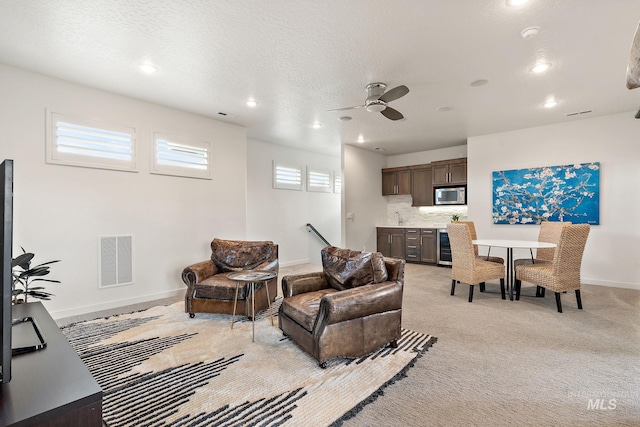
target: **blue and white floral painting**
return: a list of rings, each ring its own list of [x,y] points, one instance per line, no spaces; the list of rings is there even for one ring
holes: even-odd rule
[[[543,221],[569,221],[573,223],[587,223],[593,225],[599,225],[600,162],[502,171],[492,172],[493,190],[493,223],[498,224],[539,224]]]

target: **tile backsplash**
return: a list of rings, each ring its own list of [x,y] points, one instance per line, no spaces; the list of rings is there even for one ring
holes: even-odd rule
[[[447,223],[451,222],[452,215],[457,214],[460,220],[467,220],[467,205],[445,206],[433,206],[417,207],[411,206],[412,198],[410,195],[400,195],[398,196],[386,196],[387,200],[387,209],[386,226],[395,226],[400,225],[408,227],[444,227]],[[398,223],[401,219],[401,224]]]

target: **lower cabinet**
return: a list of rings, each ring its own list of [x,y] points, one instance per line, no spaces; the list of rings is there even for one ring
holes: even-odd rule
[[[377,228],[377,251],[382,253],[384,256],[389,257],[405,259],[405,228]]]
[[[377,251],[382,253],[384,256],[404,259],[408,262],[418,263],[433,264],[437,264],[437,229],[433,228],[390,228],[379,227],[377,230]]]
[[[408,262],[420,262],[420,251],[421,253],[420,244],[420,229],[416,228],[406,228],[405,231],[405,260]]]
[[[437,229],[421,229],[421,248],[420,261],[424,263],[428,263],[437,264]]]

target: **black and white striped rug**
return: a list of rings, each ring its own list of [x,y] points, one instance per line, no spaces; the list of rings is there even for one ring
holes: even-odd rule
[[[403,329],[398,349],[387,348],[357,360],[335,360],[322,370],[315,360],[282,334],[277,327],[277,317],[272,327],[269,317],[258,316],[255,325],[255,342],[251,341],[253,324],[245,319],[230,326],[230,315],[197,314],[192,320],[184,312],[182,302],[168,306],[159,306],[145,311],[75,324],[61,329],[103,389],[103,418],[108,427],[127,426],[317,426],[338,425],[355,414],[365,405],[375,400],[385,386],[405,376],[407,371],[424,352],[436,341],[435,337]]]

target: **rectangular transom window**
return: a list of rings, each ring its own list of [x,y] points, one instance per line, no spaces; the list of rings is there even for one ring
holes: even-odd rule
[[[280,189],[299,190],[303,190],[303,171],[302,167],[281,164],[274,161],[273,164],[273,188]]]
[[[84,118],[70,116],[52,112],[48,115],[50,132],[47,139],[47,163],[131,171],[136,170],[135,151],[135,129],[130,127],[115,125]]]
[[[152,173],[206,179],[211,179],[211,162],[212,154],[211,143],[206,141],[199,141],[186,138],[155,133],[154,136],[154,156],[153,160]]]
[[[314,192],[332,192],[333,190],[332,172],[327,170],[320,169],[309,167],[307,167],[307,191]]]

